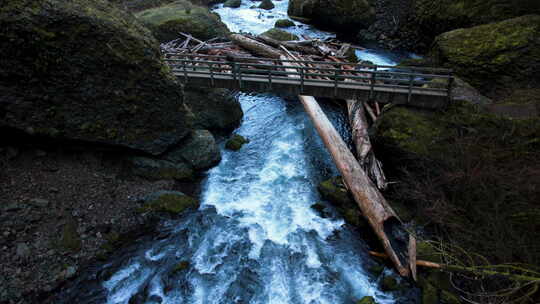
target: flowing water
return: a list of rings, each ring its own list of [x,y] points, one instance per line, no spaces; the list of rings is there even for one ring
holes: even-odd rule
[[[373,296],[378,303],[416,303],[416,293],[413,289],[396,294],[382,292],[378,287],[380,278],[367,274],[366,270],[375,263],[367,256],[367,249],[360,232],[351,228],[329,206],[330,214],[325,219],[312,209],[311,205],[320,200],[316,187],[321,180],[338,173],[298,100],[267,94],[242,94],[238,96],[246,116],[236,132],[251,140],[239,152],[223,151],[223,158],[218,166],[210,170],[203,182],[200,209],[183,215],[181,219],[162,222],[159,227],[160,235],[122,252],[105,264],[98,266],[62,295],[57,302],[70,303],[290,303],[353,303],[364,296]],[[253,2],[244,0],[245,4],[241,8],[233,9],[218,6],[215,10],[232,30],[259,33],[273,26],[275,20],[286,17],[287,1],[275,1],[276,8],[270,12],[248,8]],[[325,110],[342,135],[348,140],[347,122],[342,112],[331,105],[324,105]],[[358,54],[376,63],[391,64],[397,59],[372,51]],[[295,32],[323,38],[333,35],[305,25],[295,28]],[[384,275],[393,275],[389,269]]]

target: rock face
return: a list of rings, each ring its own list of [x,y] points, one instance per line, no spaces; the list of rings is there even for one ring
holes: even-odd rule
[[[157,39],[161,42],[171,41],[179,37],[179,32],[186,32],[191,34],[198,39],[205,40],[219,36],[226,36],[229,32],[225,24],[221,22],[219,16],[209,11],[208,8],[194,5],[185,0],[180,0],[173,3],[163,6],[146,10],[139,12],[136,16],[148,26],[152,31]]]
[[[296,16],[310,19],[315,24],[329,28],[349,32],[353,31],[356,32],[362,28],[366,28],[375,21],[375,11],[368,0],[332,0],[328,1],[324,0],[289,0],[288,13],[291,16]]]
[[[518,84],[523,87],[540,82],[540,15],[528,15],[499,22],[474,27],[467,29],[459,29],[445,33],[437,37],[431,54],[438,63],[452,68],[464,79],[485,93],[495,86],[503,88],[510,88]]]
[[[58,0],[30,1],[18,1],[12,0],[0,6],[0,50],[3,56],[0,60],[0,126],[15,128],[31,134],[51,136],[127,147],[155,154],[163,153],[170,145],[178,142],[190,132],[191,119],[187,114],[179,84],[161,62],[157,42],[147,30],[130,14],[122,11],[104,0],[76,0],[67,2]]]

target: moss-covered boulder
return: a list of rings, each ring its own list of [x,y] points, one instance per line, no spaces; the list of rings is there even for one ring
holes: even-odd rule
[[[338,176],[322,182],[318,185],[318,189],[323,198],[334,205],[348,223],[358,227],[368,227],[368,224],[366,220],[363,216],[360,210],[343,184],[342,178]]]
[[[361,29],[369,27],[375,20],[375,11],[369,0],[336,0],[332,1],[320,0],[289,0],[288,15],[307,18],[312,22],[321,26],[337,30],[351,32],[356,32]]]
[[[166,159],[176,164],[185,163],[189,164],[194,170],[202,170],[207,169],[217,164],[221,159],[221,152],[215,141],[213,136],[208,130],[194,130],[190,135],[186,142],[177,148],[170,151],[165,155]]]
[[[249,141],[249,140],[238,134],[235,134],[226,142],[225,147],[225,148],[231,150],[236,151],[240,150],[243,145],[250,142]]]
[[[292,21],[288,19],[280,19],[276,21],[274,26],[277,28],[281,28],[294,27],[295,25],[296,24]]]
[[[137,156],[128,158],[126,161],[131,169],[132,173],[141,177],[153,180],[162,180],[173,179],[183,181],[192,179],[194,173],[192,168],[188,164],[181,162],[175,162],[145,157]]]
[[[199,202],[195,199],[180,192],[176,191],[158,191],[147,196],[144,201],[143,207],[139,208],[139,212],[162,212],[169,213],[175,215],[180,213],[189,208],[198,208]]]
[[[184,89],[184,97],[189,106],[189,111],[194,115],[193,122],[193,126],[198,129],[219,130],[232,130],[238,126],[243,116],[243,112],[237,98],[229,90],[223,89],[191,88]]]
[[[518,85],[524,87],[540,83],[540,15],[528,15],[496,23],[488,24],[466,29],[459,29],[445,33],[437,37],[431,55],[440,64],[454,69],[456,73],[474,86],[485,92],[493,91],[493,88],[513,88]]]
[[[48,0],[39,1],[21,0],[6,0],[0,7],[0,88],[2,95],[0,106],[0,126],[10,127],[31,134],[101,143],[132,148],[155,154],[163,153],[170,145],[177,143],[189,133],[192,118],[188,116],[180,87],[175,78],[161,62],[158,44],[149,31],[130,14],[104,0],[76,0],[70,1]]]
[[[415,0],[413,6],[414,18],[409,19],[419,27],[418,31],[429,41],[439,34],[459,28],[467,28],[473,26],[501,21],[526,14],[540,13],[540,2],[535,0],[441,0],[437,1],[427,0]]]
[[[241,6],[242,2],[241,0],[228,0],[222,5],[225,7],[237,8]]]
[[[280,29],[276,28],[271,28],[273,29],[268,30],[261,34],[279,41],[286,41],[299,40],[299,37],[296,35]]]
[[[142,11],[136,14],[137,18],[139,19],[151,29],[155,37],[161,42],[171,41],[179,37],[179,32],[185,32],[191,34],[198,39],[205,40],[220,36],[227,36],[229,32],[225,24],[221,22],[219,16],[210,12],[208,8],[195,5],[186,0],[180,0],[167,5]]]
[[[258,7],[259,8],[267,10],[270,10],[274,8],[275,6],[271,0],[262,0]]]

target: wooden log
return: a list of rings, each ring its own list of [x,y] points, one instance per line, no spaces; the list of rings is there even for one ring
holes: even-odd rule
[[[405,255],[402,251],[399,256],[392,247],[390,240],[385,232],[385,223],[393,218],[397,219],[396,215],[378,190],[358,163],[339,134],[328,119],[314,98],[310,96],[299,96],[304,107],[325,145],[329,151],[348,188],[352,194],[363,214],[367,219],[381,242],[386,253],[390,258],[400,275],[404,276],[408,276],[410,272],[408,266],[408,262]]]
[[[264,57],[270,58],[279,59],[282,54],[279,50],[260,42],[242,35],[238,34],[232,34],[228,37],[234,42],[244,48],[253,52],[254,53]]]

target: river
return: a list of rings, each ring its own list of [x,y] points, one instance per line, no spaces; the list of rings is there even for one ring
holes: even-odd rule
[[[380,277],[375,277],[366,271],[376,263],[367,255],[367,247],[360,232],[345,224],[341,217],[335,213],[325,219],[310,207],[321,200],[316,187],[321,180],[336,175],[337,171],[297,98],[285,98],[270,94],[254,94],[240,93],[239,97],[245,116],[237,132],[250,140],[239,152],[223,150],[221,163],[209,171],[202,183],[201,206],[198,210],[186,213],[178,220],[163,221],[159,226],[160,236],[143,242],[118,254],[102,265],[98,265],[60,296],[60,303],[105,303],[109,304],[132,303],[296,303],[323,304],[352,303],[365,296],[372,296],[378,304],[393,303],[416,303],[418,294],[413,288],[399,293],[385,293],[379,289]],[[286,18],[287,0],[275,1],[276,8],[270,11],[248,8],[259,3],[245,0],[241,8],[231,9],[218,5],[214,9],[231,30],[258,34],[272,27],[277,19]],[[391,65],[400,59],[400,55],[374,50],[358,52],[359,58],[379,64]],[[324,109],[347,141],[349,136],[346,118],[341,110],[332,104],[323,104]],[[322,38],[334,35],[297,22],[297,26],[291,32]],[[383,275],[396,275],[388,268]]]

